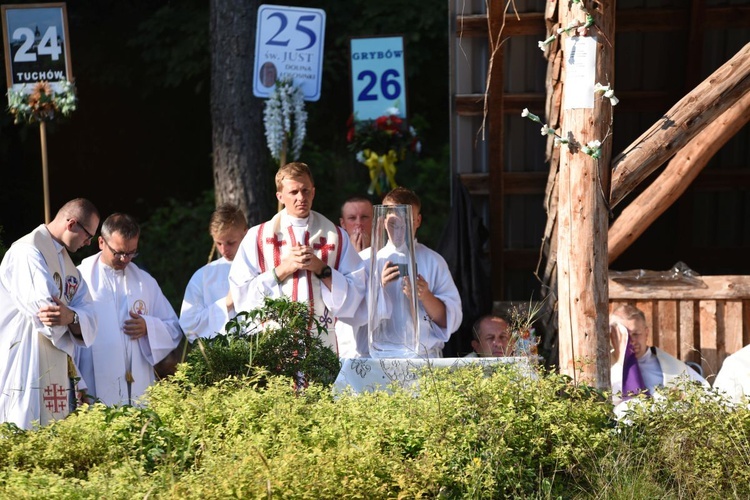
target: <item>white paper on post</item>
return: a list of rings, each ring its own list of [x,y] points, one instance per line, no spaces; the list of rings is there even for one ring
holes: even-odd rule
[[[596,37],[586,36],[565,37],[566,76],[563,108],[566,110],[580,108],[594,109],[594,94],[596,62],[596,54],[597,42]]]

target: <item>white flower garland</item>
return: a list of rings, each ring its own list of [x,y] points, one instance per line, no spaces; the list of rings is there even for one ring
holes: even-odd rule
[[[306,134],[306,128],[307,112],[305,111],[304,94],[300,87],[295,87],[291,79],[283,79],[276,82],[274,91],[265,104],[264,111],[264,122],[267,144],[274,159],[280,162],[282,151],[287,150],[292,161],[296,161],[299,157]],[[291,138],[291,148],[287,147]]]

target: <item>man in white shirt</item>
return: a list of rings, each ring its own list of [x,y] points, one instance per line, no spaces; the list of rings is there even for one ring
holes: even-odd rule
[[[71,360],[76,345],[91,345],[96,337],[97,325],[90,294],[69,254],[91,243],[100,220],[98,211],[90,201],[79,198],[66,203],[49,224],[40,226],[13,244],[5,255],[0,266],[0,422],[12,422],[24,429],[32,428],[32,421],[39,421],[42,425],[65,417],[70,411],[71,402],[74,398],[75,385],[70,382],[79,376]]]
[[[750,397],[750,345],[748,345],[725,359],[719,372],[716,377],[713,386],[716,389],[727,394],[733,401],[738,403]]]
[[[197,270],[188,283],[180,313],[180,324],[189,341],[193,342],[198,337],[211,338],[220,333],[223,334],[226,323],[236,315],[228,280],[231,264],[248,229],[246,218],[238,207],[229,203],[223,203],[212,214],[209,228],[214,244],[220,255],[219,259],[213,261]]]
[[[648,346],[648,338],[649,330],[643,312],[630,304],[618,306],[610,315],[611,337],[615,362],[611,368],[611,380],[613,400],[616,404],[638,392],[647,391],[651,396],[661,387],[669,388],[678,383],[679,379],[686,377],[701,384],[706,388],[710,387],[706,380],[683,362],[655,346]],[[635,358],[631,361],[628,355],[631,350]]]
[[[414,251],[417,273],[416,279],[407,282],[417,287],[419,334],[419,354],[430,358],[441,357],[444,344],[459,327],[463,316],[460,297],[445,260],[436,252],[416,241],[416,233],[422,222],[421,201],[414,191],[399,186],[384,196],[383,205],[389,206],[400,205],[412,205],[412,228],[414,239]],[[381,279],[384,288],[394,281],[405,278],[402,274],[402,268],[397,263],[387,260],[382,270]],[[390,240],[389,245],[398,247],[395,240],[403,240],[403,235],[396,236],[394,232],[398,222],[393,219],[386,222]],[[380,260],[380,254],[386,250],[386,246],[378,252]]]
[[[464,357],[503,357],[512,355],[513,346],[511,344],[511,333],[508,321],[504,318],[496,315],[489,314],[481,317],[473,324],[473,332],[474,338],[471,343],[474,351]]]
[[[156,379],[154,365],[166,357],[180,342],[182,335],[177,316],[154,278],[131,261],[138,255],[140,229],[134,218],[126,214],[114,213],[104,221],[98,241],[100,252],[84,260],[78,267],[91,292],[98,321],[99,329],[96,344],[78,350],[79,365],[90,396],[108,405],[138,404],[138,399]]]
[[[295,162],[282,166],[276,175],[277,200],[286,207],[270,220],[250,229],[243,240],[231,267],[229,277],[230,289],[237,312],[251,310],[262,306],[266,297],[276,298],[286,296],[295,301],[306,302],[311,312],[325,329],[324,343],[338,353],[337,341],[333,325],[334,317],[347,317],[354,314],[363,297],[365,284],[363,263],[345,232],[322,215],[312,210],[315,188],[311,171],[305,163]]]

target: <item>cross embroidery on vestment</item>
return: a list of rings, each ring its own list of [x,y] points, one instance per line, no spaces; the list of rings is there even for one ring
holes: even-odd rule
[[[64,411],[67,400],[67,392],[65,388],[55,383],[54,383],[45,387],[44,390],[43,400],[46,407],[51,413],[58,413]]]
[[[331,243],[327,243],[327,238],[321,236],[320,243],[313,244],[313,249],[321,251],[321,259],[323,262],[328,263],[328,255],[329,251],[335,250],[335,245]]]

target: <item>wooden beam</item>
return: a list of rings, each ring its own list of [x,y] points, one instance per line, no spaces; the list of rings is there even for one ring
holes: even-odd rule
[[[558,222],[558,268],[559,370],[577,382],[585,382],[601,389],[610,389],[610,349],[608,319],[607,240],[608,213],[603,193],[608,193],[611,141],[605,141],[602,145],[600,160],[596,160],[569,145],[563,146],[560,152]],[[586,144],[590,141],[604,138],[611,122],[612,108],[608,99],[594,99],[594,108],[563,108],[561,113],[562,137],[568,137],[572,135],[579,144]],[[590,76],[595,81],[613,83],[614,67],[614,48],[601,34],[615,37],[615,1],[603,0],[593,4],[589,12],[598,28],[595,54],[596,73]],[[572,20],[579,20],[586,17],[577,3],[559,2],[559,21],[562,26],[568,26]],[[564,75],[571,57],[564,43],[569,38],[563,38]],[[573,85],[563,80],[563,94],[576,91]]]
[[[738,132],[750,121],[750,91],[715,120],[709,124],[682,149],[676,154],[656,180],[633,201],[624,210],[608,231],[609,242],[608,254],[610,263],[614,261],[663,213],[681,196],[713,156]]]
[[[542,36],[546,34],[543,15],[542,13],[519,13],[517,18],[515,14],[506,14],[505,19],[505,25],[503,29],[503,39],[511,36],[534,35],[538,35]],[[487,36],[488,28],[487,15],[469,15],[467,16],[458,16],[456,26],[456,32],[457,36],[470,38],[483,37]],[[501,22],[502,16],[497,16],[498,22],[498,31]]]
[[[688,21],[688,11],[685,9],[651,9],[638,8],[632,9],[619,10],[617,13],[617,33],[630,32],[662,32],[683,31],[687,29]]]
[[[722,30],[746,28],[750,27],[750,6],[744,5],[733,5],[735,6],[714,7],[706,8],[705,29],[722,29]]]
[[[492,283],[496,284],[492,289],[493,300],[503,300],[505,232],[503,217],[504,211],[504,129],[503,125],[504,117],[504,73],[505,45],[501,43],[505,35],[505,31],[499,23],[492,23],[490,27],[491,31],[488,37],[490,60],[485,91],[488,95],[487,110],[487,122],[492,139],[488,145],[488,164],[490,192],[494,195],[489,198],[489,224],[492,229],[490,233],[491,271]],[[491,2],[488,11],[490,18],[502,18],[502,4]]]
[[[544,104],[545,97],[543,93],[507,93],[503,95],[504,105],[504,114],[519,115],[524,108],[537,109],[541,108]],[[460,94],[455,96],[456,111],[459,116],[481,116],[484,112],[484,94]]]
[[[615,207],[638,184],[660,166],[701,131],[710,121],[723,112],[750,89],[750,42],[733,57],[676,104],[656,123],[623,152],[615,158],[612,164],[613,171],[610,204]]]
[[[647,8],[645,14],[642,8],[635,9],[622,9],[617,11],[617,32],[679,32],[688,30],[691,16],[687,9],[661,8]],[[742,5],[733,6],[706,7],[704,16],[701,20],[704,29],[738,29],[750,27],[750,6]],[[546,35],[544,13],[518,13],[518,20],[515,13],[507,13],[503,36]],[[483,14],[457,16],[456,33],[459,37],[473,38],[486,37],[488,28],[487,17]]]
[[[503,182],[506,195],[533,194],[540,194],[544,193],[548,174],[544,172],[507,172],[503,174],[504,178]],[[471,195],[480,196],[487,196],[490,194],[489,183],[489,175],[485,173],[472,173],[468,174],[460,174],[460,179]]]
[[[746,299],[750,297],[750,276],[733,276],[719,275],[717,276],[703,276],[699,278],[704,286],[679,286],[675,283],[667,281],[660,283],[639,285],[610,276],[609,281],[609,296],[611,301],[636,300],[727,300]]]

